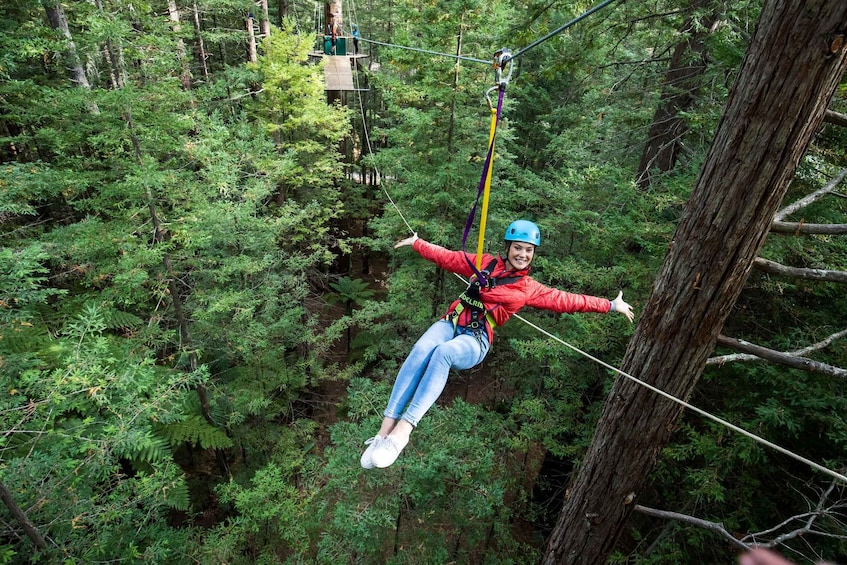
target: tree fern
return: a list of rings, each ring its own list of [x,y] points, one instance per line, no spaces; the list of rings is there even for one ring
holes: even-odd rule
[[[163,489],[164,495],[164,503],[174,509],[184,511],[188,510],[190,506],[190,497],[188,487],[182,476],[180,479],[171,484],[165,489]]]
[[[114,448],[115,452],[119,457],[123,457],[130,460],[134,463],[153,464],[163,461],[171,457],[171,446],[168,439],[156,433],[152,429],[142,430],[136,429],[125,436],[121,442],[116,444]]]
[[[109,309],[104,313],[106,328],[109,329],[136,328],[140,326],[144,323],[142,319],[131,313],[115,309]]]
[[[157,426],[158,433],[173,445],[177,445],[181,443],[189,443],[197,445],[204,449],[219,449],[231,447],[233,442],[224,432],[208,423],[201,415],[191,415],[180,421],[167,424],[161,424]]]

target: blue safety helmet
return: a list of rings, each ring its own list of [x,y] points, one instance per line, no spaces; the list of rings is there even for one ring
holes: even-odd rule
[[[505,233],[504,239],[509,242],[515,241],[533,244],[538,247],[541,242],[541,236],[539,227],[533,222],[526,220],[516,220],[509,225]]]

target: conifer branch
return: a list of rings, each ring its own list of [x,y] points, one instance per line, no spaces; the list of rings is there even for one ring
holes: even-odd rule
[[[660,510],[640,505],[636,505],[633,509],[637,512],[650,516],[664,519],[675,520],[706,529],[716,533],[720,535],[741,550],[746,550],[751,548],[751,546],[737,539],[728,531],[722,523],[710,521],[688,515],[670,511]]]
[[[847,283],[847,271],[840,271],[821,269],[791,267],[759,257],[753,261],[753,267],[760,271],[776,275],[809,280],[816,280],[830,282]]]
[[[806,207],[826,195],[834,192],[836,187],[847,177],[847,168],[840,170],[835,177],[818,190],[795,202],[785,207],[774,215],[774,221],[781,221],[792,214],[801,209]]]
[[[757,360],[764,360],[811,372],[815,372],[834,377],[847,378],[847,369],[838,367],[805,358],[804,356],[828,346],[835,340],[847,335],[847,330],[842,330],[817,343],[800,350],[792,352],[781,352],[741,340],[720,335],[717,340],[717,344],[743,353],[714,357],[707,360],[707,365],[721,365],[727,362]]]

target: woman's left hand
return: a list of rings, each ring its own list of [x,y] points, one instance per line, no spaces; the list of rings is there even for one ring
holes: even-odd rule
[[[625,315],[630,322],[633,322],[634,318],[634,314],[631,306],[623,300],[622,295],[622,291],[620,291],[618,295],[612,302],[614,311],[619,312]]]

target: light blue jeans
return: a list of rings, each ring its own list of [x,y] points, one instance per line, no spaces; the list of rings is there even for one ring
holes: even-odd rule
[[[405,420],[416,426],[425,413],[435,402],[442,392],[447,382],[450,369],[468,369],[482,362],[490,347],[487,335],[476,337],[468,330],[460,327],[454,329],[453,322],[439,319],[418,340],[400,369],[385,411],[384,416],[388,418]]]

